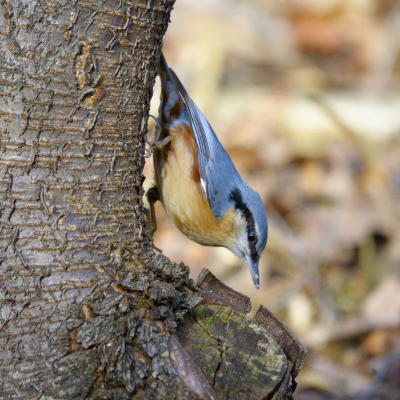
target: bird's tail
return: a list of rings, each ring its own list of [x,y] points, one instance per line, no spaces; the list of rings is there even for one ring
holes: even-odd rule
[[[172,123],[174,119],[179,118],[181,112],[184,107],[178,88],[171,72],[162,53],[161,54],[159,63],[157,67],[161,80],[161,100],[159,109],[159,113],[162,123]]]
[[[172,80],[172,76],[169,68],[165,59],[164,55],[161,53],[159,62],[157,66],[158,72],[162,81],[163,86],[164,86],[164,82],[168,80]]]

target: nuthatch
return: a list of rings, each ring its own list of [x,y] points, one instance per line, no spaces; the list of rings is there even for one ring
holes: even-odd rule
[[[155,186],[149,189],[146,194],[150,205],[150,228],[152,235],[156,229],[154,202],[160,200],[168,216],[181,232],[195,242],[208,246],[226,247],[248,264],[254,284],[259,289],[258,263],[267,241],[268,230],[267,221],[260,196],[245,184],[204,116],[192,100],[173,71],[169,69],[162,54],[158,68],[161,79],[162,89],[155,138],[150,144],[149,152],[153,153],[155,176]]]

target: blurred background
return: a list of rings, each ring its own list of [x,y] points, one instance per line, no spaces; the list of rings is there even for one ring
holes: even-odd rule
[[[209,269],[224,283],[252,298],[253,315],[261,302],[284,321],[307,348],[309,355],[298,379],[297,400],[355,399],[400,399],[400,54],[400,0],[177,0],[164,42],[164,55],[208,120],[245,181],[261,195],[269,222],[269,240],[260,262],[260,291],[254,288],[248,268],[226,249],[203,247],[187,239],[170,223],[159,202],[156,209],[158,227],[154,244],[177,263],[182,261],[191,267],[191,276],[195,281],[203,266]],[[151,113],[157,117],[160,90],[157,82]],[[146,187],[151,186],[152,162],[146,162]]]

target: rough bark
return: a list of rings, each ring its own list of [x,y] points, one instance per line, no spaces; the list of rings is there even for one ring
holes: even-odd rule
[[[188,278],[188,268],[171,262],[152,246],[143,215],[142,197],[144,138],[147,128],[149,103],[155,78],[155,66],[174,0],[102,0],[56,0],[47,2],[36,0],[2,0],[0,22],[0,358],[0,399],[45,399],[216,398],[212,384],[179,339],[179,333],[201,309],[197,308],[176,328],[187,312],[201,301],[199,291]]]
[[[147,128],[148,110],[155,77],[155,64],[174,0],[116,1],[79,0],[73,1],[2,1],[0,68],[0,118],[1,122],[0,177],[1,198],[0,275],[0,398],[35,398],[41,395],[53,398],[115,397],[124,398],[143,389],[155,396],[164,394],[172,384],[177,398],[183,390],[167,355],[167,329],[175,326],[174,307],[182,303],[182,294],[175,290],[187,280],[187,270],[169,262],[151,248],[142,217],[143,138]],[[130,292],[122,290],[123,283],[130,287]]]

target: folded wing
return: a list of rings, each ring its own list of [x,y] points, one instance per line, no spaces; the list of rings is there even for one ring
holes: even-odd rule
[[[187,113],[192,129],[196,145],[197,158],[202,187],[212,210],[215,216],[219,218],[229,205],[229,187],[234,183],[233,181],[241,179],[228,155],[223,148],[207,120],[188,94],[179,79],[174,72],[170,70],[173,77],[176,83],[186,109]],[[229,176],[229,180],[225,179]]]

